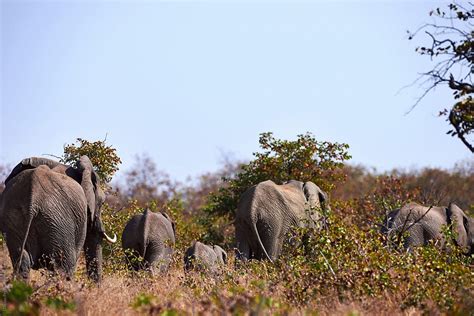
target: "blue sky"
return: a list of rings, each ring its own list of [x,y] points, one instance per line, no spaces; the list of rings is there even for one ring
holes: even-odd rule
[[[381,171],[396,167],[409,168],[429,166],[451,168],[455,162],[472,156],[459,141],[445,135],[448,125],[437,113],[445,106],[452,103],[449,89],[441,89],[430,95],[410,114],[405,114],[423,90],[416,86],[397,92],[416,78],[418,73],[430,69],[432,63],[413,52],[418,43],[407,40],[406,29],[413,30],[430,19],[428,11],[444,2],[399,1],[341,2],[221,2],[57,1],[1,1],[1,126],[0,161],[13,164],[25,157],[44,154],[60,155],[64,144],[80,137],[92,140],[107,138],[109,144],[117,148],[125,169],[132,164],[134,155],[146,153],[153,158],[159,168],[182,180],[187,176],[217,169],[223,153],[229,153],[237,159],[248,159],[258,147],[258,134],[272,130],[276,137],[290,139],[307,131],[314,133],[317,139],[349,143],[353,162],[375,167]]]

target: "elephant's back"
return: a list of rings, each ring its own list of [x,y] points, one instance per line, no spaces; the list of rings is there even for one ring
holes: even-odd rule
[[[77,254],[84,243],[87,226],[87,201],[82,187],[73,179],[65,175],[53,171],[46,167],[41,166],[32,170],[32,190],[34,197],[31,208],[37,212],[36,218],[37,224],[31,234],[42,236],[41,240],[46,241],[42,248],[46,248],[56,251],[56,249],[75,249]]]
[[[2,193],[0,201],[0,230],[8,235],[15,234],[20,222],[27,222],[27,217],[30,212],[30,207],[32,203],[32,193],[31,170],[28,170],[12,178]]]
[[[36,254],[51,255],[56,252],[66,249],[78,252],[84,242],[87,222],[87,203],[81,186],[71,178],[52,171],[46,166],[42,165],[34,169],[23,170],[10,180],[2,198],[1,206],[2,220],[6,233],[12,236],[17,235],[18,238],[23,239],[27,223],[31,220],[31,227],[29,231],[26,247],[34,259]]]
[[[198,241],[195,241],[192,246],[187,249],[185,253],[185,268],[188,270],[194,267],[199,267],[211,269],[218,261],[217,256],[213,249],[208,245],[202,243]]]
[[[82,188],[76,181],[65,175],[54,172],[46,166],[39,166],[38,168],[25,170],[18,174],[10,180],[9,184],[4,190],[0,204],[0,209],[24,209],[25,211],[32,212],[31,215],[35,215],[40,211],[57,210],[59,214],[71,213],[69,211],[81,210],[83,214],[68,214],[73,216],[80,215],[86,220],[87,202]]]
[[[401,208],[398,213],[398,221],[403,221],[407,220],[409,221],[413,220],[418,221],[427,221],[441,225],[446,222],[446,208],[438,206],[424,206],[417,203],[408,203]]]
[[[215,262],[217,259],[216,255],[215,253],[211,247],[211,246],[204,244],[200,242],[196,242],[194,250],[196,257],[197,257],[205,262],[210,262],[208,263]]]
[[[285,215],[284,219],[292,220],[292,224],[296,224],[298,220],[304,213],[305,199],[302,191],[297,189],[294,185],[287,184],[279,185],[270,180],[267,180],[259,183],[245,192],[240,201],[237,214],[243,217],[248,217],[249,213],[251,218],[263,217],[267,214],[270,216],[275,216],[277,212],[283,212]]]
[[[134,249],[138,250],[137,248],[137,244],[140,240],[139,235],[145,233],[140,228],[140,224],[144,216],[143,214],[137,214],[132,217],[127,223],[122,233],[122,247],[125,249]]]
[[[442,238],[441,234],[442,226],[447,224],[446,208],[438,206],[425,206],[415,203],[409,203],[400,208],[397,213],[394,214],[392,228],[398,231],[405,228],[410,235],[409,242],[410,245],[422,245],[428,240],[436,238]]]
[[[173,227],[171,222],[165,217],[160,213],[148,212],[148,235],[156,237],[157,240],[164,241],[169,240],[173,244],[175,243],[175,239]]]

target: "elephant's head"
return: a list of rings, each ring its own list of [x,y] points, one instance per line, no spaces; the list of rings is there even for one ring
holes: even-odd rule
[[[455,204],[451,203],[447,209],[447,214],[448,224],[451,223],[453,231],[455,232],[457,245],[463,248],[466,253],[470,255],[474,253],[474,220],[468,216]]]
[[[213,251],[216,253],[217,257],[221,260],[223,264],[227,264],[227,255],[226,251],[221,248],[220,246],[216,245],[213,246]]]
[[[94,170],[90,159],[86,156],[82,156],[77,163],[77,170],[80,175],[80,183],[84,191],[87,203],[88,213],[87,230],[84,248],[86,261],[87,273],[93,280],[98,281],[101,279],[102,263],[102,250],[101,243],[103,238],[105,238],[110,242],[116,242],[116,235],[111,239],[104,231],[102,222],[100,209],[105,200],[105,195],[100,185],[99,178]]]

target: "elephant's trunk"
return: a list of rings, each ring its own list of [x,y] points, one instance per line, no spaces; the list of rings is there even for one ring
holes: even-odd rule
[[[86,262],[86,267],[87,273],[90,278],[96,282],[100,282],[102,277],[102,243],[104,232],[102,222],[100,218],[100,214],[96,214],[96,219],[89,225],[84,247],[85,256]],[[116,236],[113,237],[116,239]]]
[[[84,247],[86,266],[87,273],[90,278],[96,282],[100,282],[102,277],[102,244],[101,246],[102,237],[100,234],[94,233],[89,233],[87,235]]]

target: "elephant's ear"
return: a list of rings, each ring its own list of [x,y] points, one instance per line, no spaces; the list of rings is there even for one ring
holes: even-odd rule
[[[220,246],[216,245],[214,245],[213,248],[214,252],[219,256],[219,255],[222,256],[222,257],[224,264],[227,264],[227,255],[226,251],[221,248]]]
[[[83,189],[87,202],[89,213],[90,211],[91,221],[94,221],[96,209],[95,188],[97,181],[97,179],[94,173],[92,168],[92,164],[89,158],[84,155],[79,160],[77,164],[77,168],[81,175],[81,185]]]
[[[45,165],[52,169],[57,166],[62,164],[56,161],[47,158],[35,157],[29,157],[31,158],[26,158],[16,165],[4,182],[6,186],[10,180],[20,173],[25,170],[32,169],[39,167],[41,165]]]
[[[327,193],[326,193],[320,189],[319,190],[318,195],[321,205],[322,208],[325,209],[329,208],[329,199]]]
[[[163,212],[161,212],[162,215],[167,219],[168,219],[172,226],[174,236],[176,237],[175,223],[170,217],[167,213]]]
[[[450,203],[447,209],[447,218],[448,224],[451,223],[452,229],[456,235],[456,241],[457,245],[464,248],[468,247],[468,242],[467,231],[468,221],[467,217],[463,211],[454,203]]]
[[[321,200],[320,196],[320,192],[322,192],[317,185],[316,185],[312,182],[305,182],[303,186],[303,191],[305,196],[308,203],[311,208],[316,208],[321,207],[321,202],[323,202],[326,200]]]

